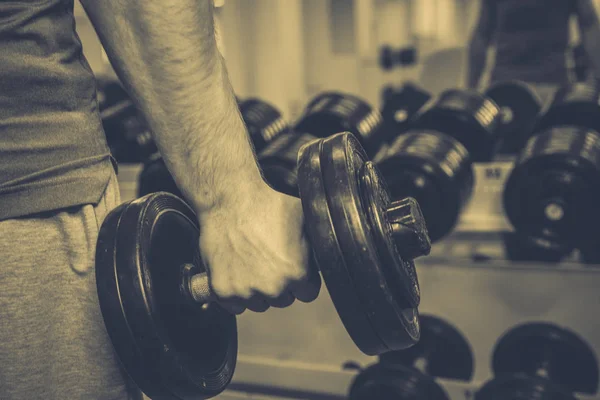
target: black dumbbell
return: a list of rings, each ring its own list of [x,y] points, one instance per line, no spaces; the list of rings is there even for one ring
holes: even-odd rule
[[[144,161],[157,151],[146,122],[119,81],[107,79],[99,79],[97,96],[99,105],[100,115],[107,142],[113,156],[119,163],[136,163]]]
[[[442,378],[467,382],[471,380],[474,370],[474,360],[471,348],[464,336],[453,326],[440,318],[428,315],[420,315],[421,325],[421,337],[418,343],[410,348],[404,350],[387,352],[379,356],[379,362],[359,373],[352,383],[349,394],[349,400],[391,399],[400,400],[449,400],[448,396],[434,378]]]
[[[525,236],[543,238],[565,249],[565,256],[575,247],[594,247],[593,243],[600,234],[600,211],[597,206],[600,200],[600,106],[590,103],[592,98],[600,98],[590,94],[598,88],[585,88],[580,83],[560,90],[546,114],[542,116],[535,134],[528,142],[520,154],[506,183],[503,196],[505,213],[516,231]]]
[[[395,49],[388,45],[385,45],[380,48],[379,63],[381,68],[387,71],[391,70],[397,66],[407,66],[414,65],[417,61],[417,49],[414,47],[408,47]]]
[[[387,45],[385,45],[380,48],[379,63],[381,68],[387,71],[392,70],[396,63],[395,57],[395,53],[392,47]]]
[[[247,128],[251,142],[254,146],[256,153],[262,151],[268,144],[279,136],[289,131],[289,127],[282,115],[272,104],[257,98],[250,98],[242,100],[238,99],[238,103],[242,117]],[[159,191],[163,191],[174,194],[179,197],[183,197],[172,176],[168,170],[160,154],[156,153],[147,160],[138,179],[138,196],[142,196]]]
[[[453,89],[445,91],[434,101],[429,103],[415,118],[408,132],[398,137],[389,148],[385,149],[374,158],[388,182],[392,196],[405,196],[409,194],[418,200],[428,225],[431,240],[436,241],[447,235],[456,224],[461,212],[470,200],[474,183],[472,162],[488,162],[494,157],[505,134],[511,130],[506,114],[514,115],[513,123],[520,120],[519,127],[536,120],[538,110],[522,99],[536,99],[528,86],[508,82],[503,86],[498,83],[491,92],[502,105],[503,109],[492,99],[478,92]]]
[[[566,257],[574,248],[585,244],[597,237],[599,233],[598,224],[600,220],[597,205],[600,198],[600,135],[594,131],[573,126],[559,126],[537,134],[528,141],[509,176],[504,189],[503,198],[505,214],[517,232],[522,236],[539,238],[548,242]]]
[[[114,158],[121,163],[136,163],[143,162],[157,150],[147,125],[135,106],[129,99],[125,101],[103,109],[100,114],[104,131],[106,135],[108,145]]]
[[[500,146],[498,150],[498,154],[506,154],[515,155],[520,151],[534,130],[542,108],[542,104],[540,98],[528,84],[520,81],[508,81],[494,84],[485,91],[485,95],[491,99],[501,108],[502,116],[501,123],[499,128]]]
[[[414,117],[418,112],[431,98],[431,94],[425,90],[412,83],[406,83],[399,88],[395,88],[391,86],[386,86],[382,92],[382,105],[381,112],[386,128],[386,141],[391,142],[399,135],[409,130],[412,121]]]
[[[100,111],[102,111],[108,107],[113,106],[116,104],[129,100],[129,95],[118,80],[105,77],[98,77],[96,81],[98,106]]]
[[[541,116],[535,128],[536,132],[542,132],[551,128],[561,126],[575,126],[600,131],[600,81],[594,81],[592,82],[579,82],[562,86],[556,93],[550,106],[546,112]]]
[[[486,97],[474,91],[448,90],[419,113],[408,132],[401,135],[388,147],[384,149],[374,158],[389,186],[393,198],[402,198],[408,193],[419,202],[427,223],[429,234],[432,241],[436,241],[447,235],[454,227],[462,210],[469,201],[473,188],[474,175],[472,165],[474,159],[489,159],[497,141],[497,132],[501,117],[500,108]]]
[[[421,314],[421,338],[415,346],[405,350],[388,352],[380,355],[378,363],[369,367],[358,375],[351,384],[349,400],[384,399],[411,400],[449,400],[448,396],[442,387],[435,381],[434,377],[465,381],[470,380],[474,371],[472,350],[464,337],[455,327],[436,317]]]
[[[199,221],[186,203],[172,194],[161,192],[122,204],[107,216],[100,229],[96,253],[96,283],[102,313],[107,330],[119,358],[133,380],[148,397],[166,399],[203,399],[219,394],[230,383],[235,367],[237,348],[236,319],[215,303],[199,249]],[[420,337],[418,310],[420,295],[413,259],[429,252],[430,246],[422,216],[413,198],[391,203],[384,183],[353,134],[346,132],[315,141],[302,148],[298,157],[298,184],[308,238],[318,267],[337,311],[348,333],[360,350],[369,355],[406,348],[416,343]]]
[[[558,242],[547,237],[541,236],[532,236],[521,234],[518,232],[503,232],[502,237],[506,258],[511,261],[532,262],[559,263],[574,250],[574,247],[567,244]]]
[[[547,399],[558,400],[576,400],[573,392],[596,394],[598,386],[598,364],[593,351],[583,339],[570,330],[548,323],[526,323],[512,329],[501,337],[495,347],[492,360],[492,369],[495,377],[486,383],[476,393],[475,400],[543,400]]]
[[[582,263],[591,265],[600,266],[600,240],[589,240],[586,244],[580,245],[579,249],[579,259]]]
[[[266,181],[275,189],[283,193],[297,196],[298,191],[297,187],[296,162],[299,149],[305,144],[318,138],[325,138],[333,134],[344,131],[349,131],[355,135],[370,156],[376,153],[385,140],[385,129],[381,115],[366,102],[358,97],[349,94],[338,92],[324,92],[310,101],[293,129],[274,140],[257,156]]]

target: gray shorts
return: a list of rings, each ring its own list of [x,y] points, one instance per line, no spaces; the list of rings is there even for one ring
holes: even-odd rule
[[[114,174],[99,204],[82,206],[15,219],[0,221],[0,400],[19,399],[139,399],[141,395],[127,379],[117,361],[103,324],[96,292],[94,266],[95,245],[100,225],[108,212],[120,203],[119,188]]]

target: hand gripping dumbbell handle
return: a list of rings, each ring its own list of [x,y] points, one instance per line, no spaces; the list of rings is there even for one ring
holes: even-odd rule
[[[390,225],[394,239],[397,244],[397,248],[401,256],[406,260],[412,260],[420,256],[429,254],[431,245],[420,209],[416,201],[411,198],[406,198],[390,204],[386,211],[387,220]],[[202,304],[210,302],[215,300],[215,296],[211,289],[207,273],[203,272],[191,276],[187,281],[185,289],[195,302]]]

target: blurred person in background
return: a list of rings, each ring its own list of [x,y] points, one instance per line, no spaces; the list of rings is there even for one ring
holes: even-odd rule
[[[493,46],[495,50],[495,59],[491,69],[489,84],[511,80],[519,80],[530,84],[537,93],[545,106],[549,104],[557,88],[576,80],[571,41],[570,19],[576,17],[582,47],[591,67],[588,76],[600,76],[600,34],[597,11],[593,0],[480,0],[480,9],[477,21],[468,46],[467,87],[474,89],[483,89],[482,75],[486,69],[488,50]]]

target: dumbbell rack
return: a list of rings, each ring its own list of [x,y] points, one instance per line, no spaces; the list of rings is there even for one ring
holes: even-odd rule
[[[571,329],[587,341],[600,358],[600,322],[596,322],[596,306],[600,304],[600,267],[579,265],[573,258],[559,264],[519,263],[505,261],[499,234],[511,228],[503,216],[501,200],[502,187],[512,165],[509,161],[475,165],[476,185],[473,200],[464,212],[454,234],[433,246],[431,255],[416,262],[422,297],[420,312],[441,317],[459,329],[468,340],[474,353],[475,371],[472,382],[465,383],[438,379],[452,400],[466,400],[491,377],[490,358],[496,341],[508,329],[525,322],[549,322]],[[297,303],[286,309],[271,309],[263,314],[245,313],[238,318],[239,340],[238,366],[229,389],[218,398],[223,400],[246,399],[284,400],[299,399],[344,399],[357,370],[376,361],[374,357],[365,356],[352,343],[336,313],[324,286],[319,298],[310,304]],[[135,197],[135,184],[140,166],[121,165],[119,173],[122,201]],[[600,393],[595,396],[577,396],[582,400],[600,400]]]

